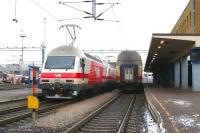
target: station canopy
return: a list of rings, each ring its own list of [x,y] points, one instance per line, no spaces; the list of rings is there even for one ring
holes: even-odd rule
[[[196,46],[196,44],[199,44],[200,46],[200,34],[153,34],[152,37],[148,54],[146,61],[145,68],[144,70],[147,72],[156,72],[160,71],[163,67],[167,67],[167,66],[175,61],[181,57],[186,55],[189,53],[190,49]]]

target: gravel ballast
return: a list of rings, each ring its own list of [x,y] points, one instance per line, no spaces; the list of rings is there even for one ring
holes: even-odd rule
[[[36,126],[41,127],[45,127],[56,128],[65,126],[75,122],[79,120],[83,117],[90,112],[94,110],[99,106],[106,102],[107,101],[112,97],[113,97],[115,93],[107,93],[102,95],[81,101],[56,110],[56,112],[47,116],[48,117],[44,117],[37,120]]]
[[[68,105],[64,107],[59,108],[53,111],[53,113],[51,113],[43,117],[37,119],[36,122],[36,126],[34,130],[31,123],[32,121],[25,123],[21,123],[20,125],[11,127],[6,130],[6,132],[14,132],[12,131],[21,132],[62,132],[73,125],[73,124],[77,122],[86,116],[91,112],[92,112],[97,108],[102,105],[117,94],[118,94],[118,91],[114,91],[112,92],[108,92],[101,95],[96,96],[91,98]]]

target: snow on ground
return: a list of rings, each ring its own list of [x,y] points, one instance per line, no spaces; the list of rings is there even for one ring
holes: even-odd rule
[[[199,114],[195,114],[193,115],[189,116],[191,115],[181,115],[177,117],[178,116],[172,116],[169,118],[173,121],[172,122],[183,125],[185,128],[186,129],[190,128],[191,127],[195,127],[199,129],[200,129],[200,115]]]
[[[152,116],[148,110],[145,112],[144,119],[146,120],[148,131],[148,133],[165,133],[165,130],[162,125],[162,121],[159,126],[154,120]]]
[[[175,104],[173,105],[184,107],[188,107],[192,106],[192,103],[189,101],[182,100],[176,99],[167,99],[169,100],[165,100],[165,102]]]

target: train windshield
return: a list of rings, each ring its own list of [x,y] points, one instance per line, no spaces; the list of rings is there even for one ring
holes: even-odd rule
[[[75,57],[73,56],[48,56],[47,60],[45,64],[45,69],[74,69]]]

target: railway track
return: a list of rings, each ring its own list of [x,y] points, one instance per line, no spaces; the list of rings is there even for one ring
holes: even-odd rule
[[[21,98],[23,99],[9,100],[1,101],[0,104],[0,115],[2,111],[3,113],[4,111],[7,112],[9,110],[11,110],[17,107],[22,106],[20,107],[26,106],[27,102],[27,99],[25,98]]]
[[[31,116],[32,114],[31,110],[28,110],[27,107],[27,99],[23,99],[14,101],[8,101],[0,103],[0,127],[4,126],[11,123],[19,121]],[[37,110],[38,117],[41,117],[38,115],[43,114],[49,111],[63,106],[68,105],[81,100],[86,99],[95,95],[97,94],[92,94],[94,95],[86,95],[85,97],[81,97],[79,98],[66,101],[60,100],[49,100],[47,101],[41,100],[40,106],[39,110]],[[1,104],[10,104],[12,103],[17,104],[14,102],[23,102],[18,104],[20,105],[13,105],[8,107],[4,109],[1,108]]]
[[[24,97],[18,97],[20,98],[16,97],[8,99],[1,99],[0,102],[0,115],[5,112],[7,112],[12,111],[10,112],[17,110],[21,108],[22,109],[27,107],[27,98],[26,96]],[[41,95],[37,95],[37,97],[38,97],[40,101],[42,101],[44,97],[40,94]]]
[[[138,95],[134,94],[125,94],[118,97],[116,97],[107,103],[103,105],[103,106],[92,113],[86,117],[81,121],[76,124],[65,132],[66,133],[70,133],[74,132],[83,133],[97,132],[98,133],[108,132],[119,133],[126,132],[130,131],[125,129],[131,129],[131,120],[130,118],[134,111],[135,102],[140,100],[141,99],[137,100]]]
[[[20,85],[6,84],[0,84],[0,90],[10,90],[21,89],[26,88],[26,86]]]
[[[28,116],[32,115],[30,111],[29,114],[25,114],[28,112],[23,112],[24,116],[19,113],[7,113],[12,117],[11,119],[13,120],[8,120],[7,124],[3,123],[0,127],[0,131],[3,132],[11,131],[19,132],[19,133],[23,131],[23,129],[29,132],[63,132],[67,133],[72,132],[87,133],[93,132],[97,133],[110,132],[117,133],[115,132],[122,133],[143,132],[147,132],[147,129],[146,124],[144,119],[145,107],[144,105],[145,101],[145,96],[142,94],[123,94],[120,96],[118,95],[113,98],[95,111],[79,121],[78,123],[74,123],[72,127],[64,127],[52,128],[38,127],[36,129],[31,127],[32,118]],[[52,109],[64,106],[62,105],[67,105],[73,103],[70,99],[69,103],[65,102],[59,104],[61,105],[57,105],[57,103],[52,103],[53,108],[49,108],[51,105],[44,104],[41,108],[41,111],[38,111],[38,118],[46,116],[49,114],[53,113],[51,109]],[[83,99],[79,99],[74,101],[75,102],[85,99],[84,97]],[[1,114],[0,116],[0,120],[1,122],[1,118],[8,119],[5,117],[1,117]],[[26,124],[29,123],[28,125]]]
[[[7,124],[21,120],[31,116],[32,114],[32,112],[31,111],[27,109],[27,105],[21,105],[23,106],[19,106],[12,108],[4,110],[1,110],[0,113],[0,126],[3,126]],[[56,102],[44,101],[41,103],[41,107],[40,108],[37,112],[38,114],[54,109],[64,105],[66,105],[70,103],[75,102],[75,100],[71,100],[73,101],[63,101],[58,103]]]
[[[131,112],[130,113],[129,119],[128,119],[126,124],[124,130],[125,133],[137,133],[135,132],[143,133],[148,132],[147,125],[143,123],[146,121],[144,120],[145,112],[146,109],[144,105],[145,104],[145,100],[146,100],[144,95],[136,95],[136,98],[135,103],[133,107]]]

